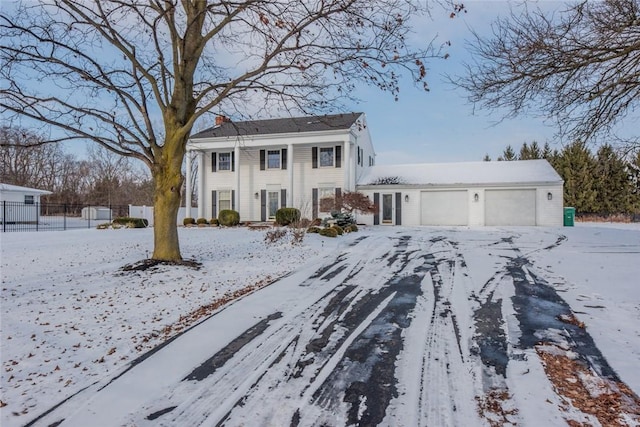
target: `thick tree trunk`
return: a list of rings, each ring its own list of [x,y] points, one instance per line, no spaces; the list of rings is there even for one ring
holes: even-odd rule
[[[184,158],[185,148],[184,136],[176,135],[172,138],[168,136],[161,150],[161,155],[156,159],[153,169],[153,175],[155,188],[154,195],[154,250],[152,258],[157,260],[172,261],[178,261],[182,259],[180,251],[177,226],[177,215],[181,201],[181,190],[184,178],[182,172],[182,163]]]

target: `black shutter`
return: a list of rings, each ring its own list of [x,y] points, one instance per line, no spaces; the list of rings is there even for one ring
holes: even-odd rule
[[[218,215],[217,208],[217,193],[214,189],[212,192],[212,218],[217,218],[217,213]]]
[[[287,150],[286,148],[281,150],[281,169],[287,170]]]
[[[398,192],[395,193],[396,205],[396,220],[395,225],[401,225],[402,223],[402,193]]]
[[[360,147],[357,147],[357,164],[360,165],[361,163],[361,151]]]
[[[281,189],[281,208],[285,208],[287,206],[286,201],[286,193],[287,193],[286,189]]]
[[[312,215],[313,219],[317,218],[318,216],[318,188],[313,188],[312,191]]]
[[[211,154],[212,172],[216,172],[217,170],[217,154],[216,152],[212,152]]]
[[[266,190],[260,190],[261,206],[261,221],[263,221],[263,222],[267,220],[266,213]]]
[[[318,168],[318,148],[316,147],[312,147],[312,168]]]
[[[341,188],[335,188],[335,196],[336,200],[339,200],[341,197]]]
[[[260,150],[260,170],[265,170],[265,157],[266,155],[265,150]]]
[[[235,151],[232,151],[231,154],[231,171],[235,171]]]
[[[380,208],[380,194],[378,193],[374,193],[374,204],[377,208],[375,213],[374,216],[374,225],[379,225],[380,223],[380,214],[379,216]]]
[[[235,190],[231,190],[231,208],[232,210],[236,210],[235,203]]]
[[[335,154],[336,168],[340,168],[341,166],[341,146],[336,146],[335,149]]]

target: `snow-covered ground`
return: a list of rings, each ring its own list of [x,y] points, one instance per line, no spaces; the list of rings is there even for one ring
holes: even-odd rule
[[[573,228],[428,228],[374,227],[333,240],[310,234],[301,246],[264,244],[264,230],[195,228],[179,230],[183,255],[201,262],[203,268],[160,266],[144,271],[123,272],[120,267],[150,256],[153,230],[93,230],[2,234],[1,381],[1,425],[24,425],[67,398],[71,398],[40,421],[43,426],[65,419],[64,425],[213,425],[225,419],[225,425],[525,425],[566,425],[567,420],[605,425],[601,418],[587,412],[553,373],[553,365],[582,361],[587,368],[566,381],[589,385],[593,402],[607,390],[629,387],[616,418],[621,426],[639,422],[637,395],[640,391],[640,225],[580,224]],[[147,352],[173,336],[177,337],[152,354]],[[247,293],[272,282],[271,286]]]

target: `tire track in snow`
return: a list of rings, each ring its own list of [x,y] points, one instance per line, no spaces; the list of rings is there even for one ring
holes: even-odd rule
[[[365,259],[354,259],[353,267],[343,282],[342,295],[336,294],[331,303],[322,310],[322,314],[315,319],[315,323],[320,325],[308,342],[295,365],[297,369],[280,389],[273,390],[273,383],[260,384],[261,389],[284,394],[282,401],[293,400],[287,409],[267,418],[255,412],[249,417],[251,403],[244,401],[242,407],[235,407],[227,421],[231,426],[251,421],[255,423],[257,418],[259,423],[276,425],[326,425],[355,424],[359,415],[367,420],[369,415],[363,403],[370,399],[370,411],[377,412],[374,416],[381,419],[390,396],[384,392],[393,381],[394,353],[380,364],[365,362],[371,356],[379,353],[369,351],[373,337],[380,338],[376,332],[389,323],[387,316],[401,305],[402,286],[391,286],[392,279],[384,279],[396,275],[403,267],[399,265],[381,277],[379,265],[390,257],[403,258],[407,239],[401,238],[391,253],[372,258],[371,247],[364,247],[360,254]],[[347,376],[353,375],[353,381],[334,381],[337,371]],[[253,398],[259,405],[263,396],[261,392],[256,392]],[[382,371],[387,370],[387,375],[370,375],[376,369]],[[363,400],[358,391],[371,394]],[[372,379],[362,388],[363,380]],[[371,279],[378,280],[372,287]],[[367,421],[361,425],[373,425]],[[378,385],[376,380],[386,382]],[[279,371],[285,374],[286,368]]]
[[[273,320],[260,334],[256,334],[240,350],[200,381],[184,381],[159,399],[147,404],[148,412],[131,420],[135,424],[145,425],[141,420],[153,414],[157,421],[167,425],[220,425],[241,423],[243,419],[254,424],[258,418],[264,420],[263,424],[280,424],[272,419],[292,419],[297,408],[285,405],[281,408],[274,408],[272,415],[264,411],[264,393],[281,393],[284,401],[293,399],[299,404],[299,396],[315,379],[307,365],[313,365],[314,370],[318,370],[332,356],[336,344],[346,344],[345,337],[360,325],[349,314],[354,310],[364,310],[380,306],[377,296],[377,289],[390,273],[382,273],[375,266],[386,259],[378,248],[387,244],[367,243],[371,239],[367,238],[348,248],[334,262],[322,267],[311,277],[303,281],[300,286],[322,287],[328,289],[322,297],[294,316],[284,314],[283,318]],[[347,283],[355,278],[365,277],[368,283],[363,291]],[[338,327],[332,327],[337,318],[342,322]],[[164,413],[162,408],[174,408]],[[220,356],[214,356],[211,360],[219,360]]]
[[[468,357],[462,347],[460,329],[457,318],[456,308],[452,304],[456,275],[461,272],[463,276],[467,266],[457,250],[456,243],[440,237],[430,239],[431,247],[429,253],[423,256],[424,263],[422,267],[431,281],[433,300],[431,306],[431,312],[422,351],[422,368],[419,389],[417,426],[447,426],[458,425],[474,414],[460,414],[457,401],[463,409],[466,405],[461,401],[473,398],[469,391],[473,389],[473,378],[469,376],[464,384],[459,383],[460,378],[452,373],[469,371]]]

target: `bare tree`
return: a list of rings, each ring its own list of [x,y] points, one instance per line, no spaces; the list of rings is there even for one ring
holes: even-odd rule
[[[508,17],[495,21],[491,36],[476,34],[471,46],[476,59],[468,66],[464,78],[455,82],[470,91],[469,101],[489,108],[507,112],[505,117],[513,117],[524,113],[535,112],[555,119],[559,126],[559,134],[571,140],[591,141],[599,135],[611,135],[618,124],[638,108],[640,100],[640,0],[606,0],[594,2],[583,1],[566,5],[562,10],[551,13],[536,9],[530,10],[528,5],[513,9]],[[640,142],[636,131],[633,135],[619,135],[628,142],[636,143]]]
[[[53,190],[55,178],[61,167],[65,156],[60,146],[42,145],[43,137],[25,129],[20,128],[1,127],[0,132],[0,170],[0,182],[10,184],[49,190]]]
[[[140,159],[149,167],[154,181],[154,260],[181,260],[176,223],[183,181],[182,165],[188,137],[196,121],[208,112],[225,113],[249,111],[256,101],[265,107],[319,112],[340,106],[340,101],[352,96],[355,84],[365,82],[397,96],[399,80],[404,73],[426,88],[424,60],[439,54],[429,45],[415,51],[408,48],[405,39],[409,31],[409,17],[428,11],[426,3],[409,0],[324,0],[297,2],[286,0],[207,1],[203,0],[45,0],[6,7],[0,15],[0,75],[5,82],[0,87],[0,113],[54,127],[50,141],[77,139],[94,141],[119,154]]]

